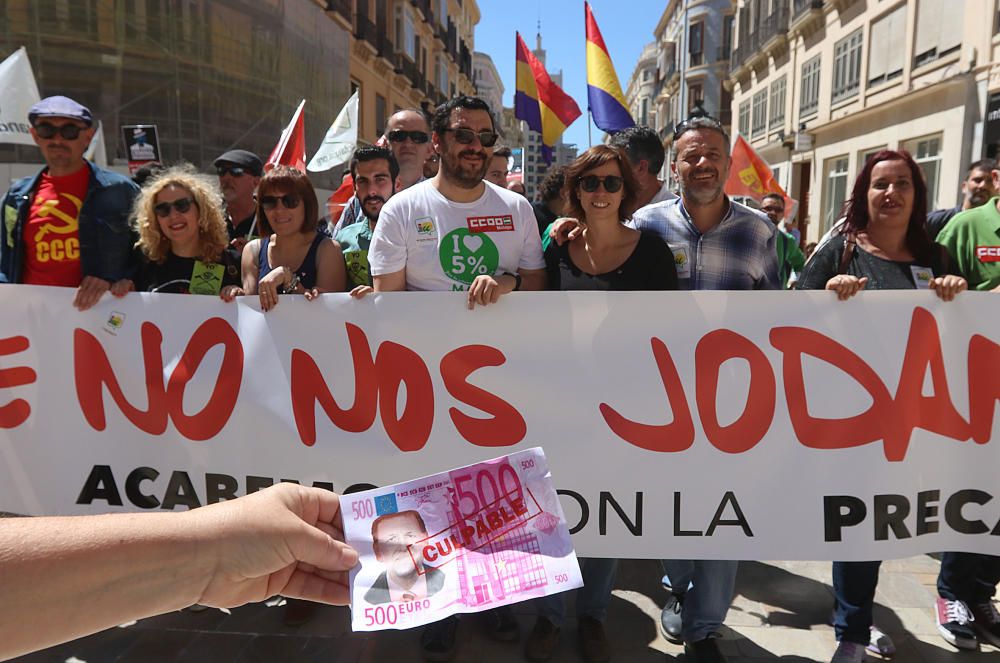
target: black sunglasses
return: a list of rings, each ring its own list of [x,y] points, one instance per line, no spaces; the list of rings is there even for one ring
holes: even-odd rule
[[[165,218],[169,216],[171,212],[171,208],[182,214],[188,212],[195,203],[192,198],[188,197],[169,202],[164,202],[154,205],[153,210],[158,217]]]
[[[277,207],[279,200],[284,208],[290,210],[295,209],[301,204],[302,200],[299,195],[290,193],[282,196],[262,196],[260,199],[260,205],[265,210],[272,210]]]
[[[35,131],[38,136],[43,139],[51,139],[58,133],[64,140],[76,140],[85,128],[72,124],[65,124],[58,127],[50,123],[41,123],[34,126]]]
[[[244,167],[225,165],[220,165],[215,168],[219,177],[225,176],[227,173],[232,175],[234,177],[239,177],[245,174],[247,171]]]
[[[609,193],[616,193],[622,188],[623,182],[623,178],[619,176],[607,176],[601,177],[594,175],[586,175],[577,179],[577,183],[583,191],[590,193],[595,192],[602,183],[605,190]]]
[[[484,130],[476,132],[466,128],[449,128],[442,130],[445,132],[454,132],[457,143],[464,144],[471,144],[477,137],[481,145],[486,148],[493,147],[497,141],[499,137],[497,133],[490,130]]]
[[[388,133],[387,137],[389,141],[394,143],[403,142],[408,138],[415,144],[423,144],[429,141],[429,136],[427,133],[420,131],[393,130]]]
[[[707,115],[692,117],[684,120],[676,124],[674,128],[673,140],[676,141],[682,134],[691,129],[704,128],[710,128],[714,130],[723,131],[723,126],[717,119]]]

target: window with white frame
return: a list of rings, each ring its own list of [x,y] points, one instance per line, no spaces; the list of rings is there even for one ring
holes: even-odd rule
[[[883,145],[874,147],[863,150],[858,153],[858,170],[862,169],[870,157],[882,150],[887,149],[887,145]]]
[[[869,42],[868,65],[868,85],[877,85],[902,76],[906,50],[906,13],[907,5],[904,3],[872,24]]]
[[[914,43],[914,66],[916,67],[954,52],[960,48],[964,32],[963,23],[965,11],[960,10],[954,0],[917,0],[916,13],[916,33]]]
[[[848,175],[848,155],[825,160],[825,184],[823,193],[824,201],[822,222],[819,231],[821,235],[826,233],[841,216],[843,205],[847,197]]]
[[[738,124],[739,134],[745,137],[750,137],[750,122],[751,104],[750,99],[741,103],[738,110],[739,117]]]
[[[415,27],[414,20],[411,11],[407,5],[399,4],[396,8],[396,24],[395,29],[396,35],[396,48],[407,55],[411,61],[417,62],[417,51]]]
[[[769,128],[771,131],[782,128],[784,124],[785,114],[786,92],[786,78],[783,77],[771,83],[770,90],[770,101]]]
[[[863,35],[863,31],[860,29],[837,42],[834,48],[834,64],[832,98],[834,103],[847,99],[857,94],[859,86]]]
[[[800,105],[800,118],[804,116],[808,116],[815,113],[818,109],[821,55],[817,55],[803,64],[801,70]]]
[[[752,134],[755,138],[767,130],[767,112],[768,90],[765,86],[765,88],[754,94],[752,100]]]
[[[942,134],[930,136],[914,139],[903,143],[903,148],[911,153],[922,170],[927,187],[927,210],[935,210],[942,156],[941,150]]]

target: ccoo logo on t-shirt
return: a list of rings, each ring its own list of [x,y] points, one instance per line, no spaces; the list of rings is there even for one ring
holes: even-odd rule
[[[977,246],[976,253],[977,257],[980,262],[1000,262],[1000,246]]]

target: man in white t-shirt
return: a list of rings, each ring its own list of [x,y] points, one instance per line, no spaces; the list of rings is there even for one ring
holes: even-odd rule
[[[489,106],[477,97],[457,97],[438,108],[433,119],[432,145],[442,159],[437,176],[394,195],[382,209],[368,253],[375,291],[466,291],[470,308],[497,302],[500,296],[515,290],[542,290],[545,286],[545,265],[531,205],[525,198],[483,180],[497,136]]]

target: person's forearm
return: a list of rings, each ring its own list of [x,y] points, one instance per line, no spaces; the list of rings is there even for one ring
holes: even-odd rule
[[[519,270],[522,279],[520,291],[541,291],[546,289],[547,283],[547,272],[543,269],[541,270]]]
[[[146,513],[64,518],[26,518],[0,519],[0,660],[59,643],[132,620],[178,609],[196,602],[209,579],[214,563],[203,542],[210,539],[190,514],[150,514]]]

